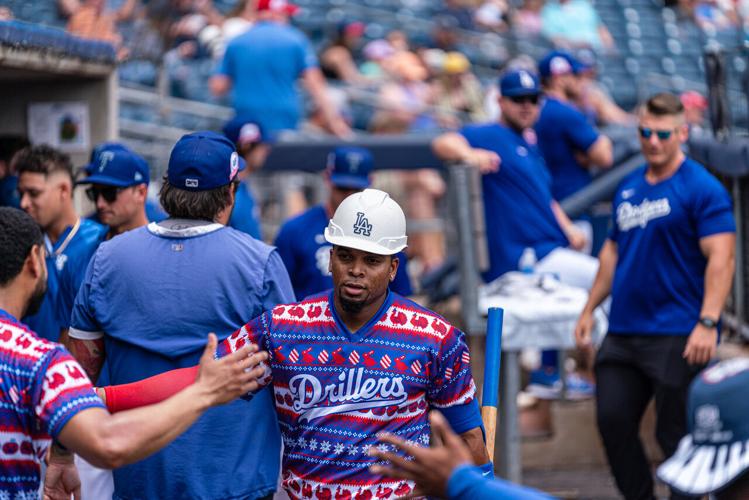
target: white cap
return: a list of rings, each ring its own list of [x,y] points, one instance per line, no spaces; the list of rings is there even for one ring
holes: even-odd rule
[[[325,239],[333,245],[352,248],[379,255],[393,255],[403,250],[407,246],[406,221],[404,213],[400,206],[390,198],[386,192],[374,189],[365,189],[346,198],[339,206],[324,233]]]

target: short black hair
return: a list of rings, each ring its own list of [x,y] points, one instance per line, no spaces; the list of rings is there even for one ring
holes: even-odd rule
[[[41,230],[35,221],[23,211],[12,207],[0,207],[0,286],[6,285],[20,274],[26,259],[29,255],[33,246],[43,244],[43,236]]]
[[[164,176],[160,194],[160,201],[163,208],[170,217],[197,220],[205,220],[214,221],[220,212],[231,204],[231,191],[235,189],[236,182],[205,191],[190,191],[178,188],[169,183],[168,178]]]
[[[26,137],[18,135],[0,135],[0,161],[9,164],[16,153],[21,150],[30,146],[28,139]]]
[[[19,176],[23,173],[37,173],[42,174],[46,177],[56,172],[64,172],[70,179],[72,183],[74,181],[73,166],[69,156],[47,145],[40,145],[25,148],[18,152],[13,159],[13,168]]]
[[[645,110],[650,114],[656,116],[672,116],[679,115],[684,113],[684,107],[679,97],[674,94],[666,92],[662,92],[654,95],[649,98],[645,104]]]

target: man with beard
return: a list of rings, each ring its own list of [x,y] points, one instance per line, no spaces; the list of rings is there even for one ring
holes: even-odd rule
[[[79,483],[72,464],[74,451],[98,466],[112,468],[143,459],[179,436],[209,407],[225,403],[258,387],[256,376],[264,371],[255,365],[266,357],[266,353],[250,356],[252,349],[244,349],[219,361],[212,359],[218,341],[212,334],[202,356],[198,378],[185,390],[160,404],[112,416],[104,408],[82,368],[62,346],[39,337],[16,318],[33,314],[41,304],[47,287],[45,252],[42,233],[34,220],[18,209],[2,207],[0,211],[0,368],[3,374],[0,384],[0,420],[3,430],[0,440],[0,498],[38,498],[41,474],[40,466],[54,438],[53,453],[49,454],[44,493],[46,498],[79,498]]]
[[[368,453],[371,447],[391,448],[377,442],[377,434],[385,430],[407,441],[425,446],[429,444],[428,410],[438,408],[469,447],[474,463],[481,464],[485,473],[493,473],[485,446],[465,335],[436,314],[388,290],[388,285],[395,277],[399,263],[395,255],[406,247],[406,221],[402,209],[384,192],[368,188],[343,200],[323,233],[331,246],[330,268],[333,278],[333,289],[312,296],[299,303],[276,306],[244,325],[220,345],[218,355],[226,355],[251,342],[272,354],[264,380],[273,386],[276,408],[284,441],[283,487],[292,498],[385,498],[409,495],[415,484],[371,473],[368,468],[376,462]],[[113,411],[139,406],[164,397],[194,378],[194,369],[186,368],[125,386],[106,388],[106,398]]]
[[[78,216],[73,205],[73,166],[68,156],[46,145],[23,149],[14,157],[13,166],[18,174],[18,190],[20,197],[20,207],[38,223],[44,233],[47,254],[48,280],[48,292],[38,313],[23,320],[41,337],[54,342],[59,340],[65,343],[72,305],[81,282],[83,273],[91,257],[98,246],[106,230],[103,226]],[[71,284],[63,287],[62,283]]]

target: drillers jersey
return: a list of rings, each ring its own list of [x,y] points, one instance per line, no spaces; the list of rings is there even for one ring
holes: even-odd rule
[[[223,356],[240,348],[248,342],[255,343],[270,353],[263,384],[272,384],[281,431],[284,439],[283,486],[291,498],[346,499],[393,498],[409,494],[414,484],[371,474],[367,468],[376,461],[366,453],[370,447],[391,448],[377,441],[377,432],[386,431],[413,443],[428,446],[430,433],[427,417],[429,409],[440,408],[458,433],[481,426],[464,334],[433,313],[391,292],[380,309],[367,324],[352,334],[334,311],[332,292],[325,292],[297,304],[278,306],[251,321],[219,345],[218,356]]]

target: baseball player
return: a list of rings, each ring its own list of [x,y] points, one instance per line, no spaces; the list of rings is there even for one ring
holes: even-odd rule
[[[329,264],[332,245],[324,238],[324,232],[328,222],[343,200],[350,195],[369,187],[373,161],[371,154],[368,149],[357,147],[338,147],[329,156],[328,167],[325,174],[330,193],[327,202],[313,207],[283,224],[274,243],[290,275],[296,298],[301,299],[328,289],[333,285]],[[404,297],[412,294],[411,283],[406,269],[407,259],[403,252],[398,252],[399,265],[390,288]]]
[[[126,383],[177,368],[194,365],[201,352],[205,331],[216,330],[227,335],[245,323],[246,319],[294,298],[284,265],[274,249],[244,233],[226,226],[234,203],[238,173],[245,165],[229,139],[213,132],[198,132],[182,137],[173,148],[161,193],[161,203],[171,217],[164,221],[128,231],[100,245],[89,266],[74,307],[71,326],[71,349],[96,381],[105,359],[112,383]],[[259,392],[250,404],[238,402],[212,410],[197,422],[181,438],[147,460],[114,471],[115,498],[159,499],[163,498],[242,499],[263,498],[275,492],[279,473],[281,440],[270,389]],[[252,450],[241,445],[252,438],[256,439]],[[211,460],[195,460],[197,454]]]
[[[65,342],[73,301],[82,280],[83,272],[106,231],[104,227],[92,221],[79,218],[73,205],[73,168],[68,156],[49,147],[43,145],[25,149],[16,155],[13,163],[19,177],[18,184],[21,208],[35,219],[44,232],[48,267],[48,292],[37,314],[23,319],[39,336],[48,340]]]
[[[608,333],[599,349],[595,365],[598,427],[617,486],[627,499],[651,498],[653,494],[652,474],[639,437],[640,421],[648,403],[654,396],[657,417],[656,438],[665,455],[672,455],[686,432],[685,410],[688,385],[693,377],[715,354],[718,335],[718,321],[732,282],[734,267],[735,229],[731,199],[720,183],[703,167],[685,156],[680,148],[689,136],[682,105],[677,96],[665,93],[653,96],[643,105],[639,120],[640,147],[647,164],[625,177],[615,193],[613,227],[599,255],[600,268],[575,331],[578,345],[589,347],[593,322],[592,312],[610,293],[611,301]]]
[[[103,407],[83,369],[62,346],[39,337],[16,318],[32,314],[41,305],[47,282],[43,235],[34,219],[17,209],[2,206],[0,211],[0,369],[3,375],[0,381],[0,421],[3,431],[0,435],[0,497],[16,499],[39,498],[40,465],[54,439],[54,450],[49,457],[44,493],[46,498],[80,498],[79,485],[72,463],[72,452],[79,454],[98,466],[112,468],[143,459],[179,436],[209,407],[222,404],[258,386],[255,378],[264,371],[255,365],[267,355],[248,356],[252,349],[240,350],[230,357],[217,362],[212,355],[218,342],[212,334],[202,356],[199,376],[187,389],[157,405],[112,416]]]
[[[394,279],[399,262],[395,255],[406,247],[405,216],[399,206],[382,191],[367,189],[349,196],[339,205],[324,234],[332,246],[330,264],[334,288],[296,303],[277,306],[247,323],[222,343],[217,354],[225,356],[250,342],[271,353],[264,382],[271,384],[284,442],[282,485],[291,498],[349,499],[394,498],[412,493],[414,483],[371,473],[368,467],[376,462],[367,452],[374,446],[387,451],[392,448],[376,441],[376,434],[385,430],[407,441],[425,446],[429,443],[428,409],[439,409],[468,446],[474,463],[483,464],[484,471],[491,474],[492,466],[487,455],[464,334],[432,312],[388,290],[388,283]],[[117,410],[142,404],[152,399],[154,390],[174,390],[195,377],[189,369],[158,376],[129,386],[106,388],[106,399]],[[248,442],[256,441],[257,433]]]

